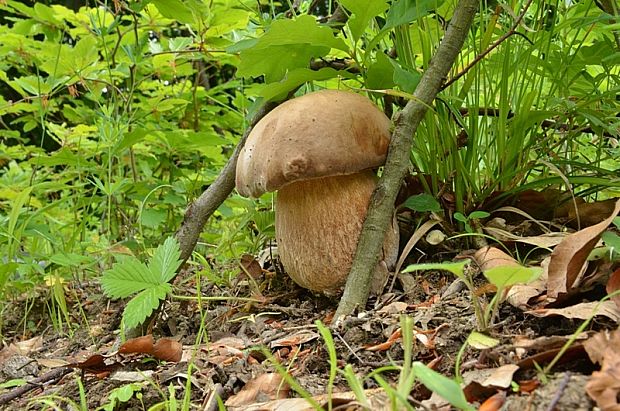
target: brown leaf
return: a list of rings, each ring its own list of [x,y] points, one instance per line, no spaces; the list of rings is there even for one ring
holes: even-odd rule
[[[100,369],[105,368],[106,364],[105,363],[105,356],[98,354],[94,354],[82,362],[70,364],[68,365],[75,368],[86,369]]]
[[[161,338],[153,345],[152,355],[156,358],[160,360],[172,362],[180,362],[182,355],[182,344],[177,341],[170,338]]]
[[[220,365],[227,365],[232,363],[239,359],[245,358],[242,350],[247,347],[242,339],[238,337],[224,337],[208,345],[208,361],[213,364]]]
[[[43,338],[41,336],[37,336],[30,339],[18,342],[12,343],[7,347],[3,348],[0,352],[0,363],[2,363],[12,356],[16,355],[27,356],[34,351],[42,347]]]
[[[620,394],[620,352],[618,348],[620,345],[620,330],[616,330],[612,333],[604,332],[600,333],[591,338],[586,344],[586,349],[592,360],[602,364],[601,371],[593,372],[590,380],[586,386],[586,391],[602,410],[616,411],[620,409],[620,404],[618,401]]]
[[[519,391],[520,393],[524,393],[528,394],[533,392],[534,390],[540,386],[540,381],[535,379],[530,379],[532,380],[526,380],[518,381]]]
[[[613,211],[615,207],[615,204],[618,199],[608,199],[608,200],[586,203],[577,204],[576,208],[572,203],[568,210],[568,218],[570,219],[569,224],[572,226],[577,226],[577,220],[582,228],[594,225],[599,223],[606,219]]]
[[[139,353],[140,354],[150,354],[153,352],[154,340],[153,336],[150,333],[149,335],[133,338],[128,340],[123,344],[119,347],[118,353],[123,354]]]
[[[385,411],[392,410],[391,404],[383,388],[364,389],[363,398],[366,403],[362,407],[357,400],[356,393],[352,392],[341,392],[332,394],[331,397],[333,409],[351,410],[366,409],[377,411]],[[283,398],[265,402],[237,405],[230,405],[226,403],[228,411],[313,411],[316,409],[311,406],[306,399],[300,398]],[[322,409],[328,409],[327,401],[330,399],[327,395],[323,394],[312,397],[316,402],[323,406]]]
[[[231,407],[237,407],[277,399],[287,398],[290,389],[288,385],[283,382],[283,378],[278,373],[265,373],[247,382],[245,386],[236,394],[230,397],[226,402],[226,406]]]
[[[554,250],[551,256],[548,272],[548,296],[552,298],[557,298],[560,294],[564,294],[571,290],[577,278],[583,267],[590,252],[595,246],[604,230],[610,225],[614,218],[620,211],[620,200],[618,200],[611,215],[601,222],[597,224],[579,231],[565,238]]]
[[[496,411],[501,409],[504,404],[506,400],[506,391],[500,391],[487,399],[482,403],[478,409],[480,411]]]
[[[533,339],[523,336],[516,336],[513,341],[513,346],[518,349],[521,348],[530,351],[544,351],[562,347],[568,341],[574,338],[576,342],[582,342],[588,339],[589,337],[587,333],[582,333],[575,337],[571,334],[566,336],[555,335],[549,336],[541,336]]]
[[[595,315],[600,315],[605,316],[617,322],[620,322],[620,309],[611,301],[605,301],[598,306],[599,302],[594,302],[582,303],[563,308],[544,308],[527,311],[527,313],[539,317],[544,317],[558,315],[572,319],[589,319],[593,314],[595,309],[597,309]]]
[[[557,245],[569,234],[564,232],[555,232],[532,236],[527,236],[523,237],[515,234],[512,232],[495,227],[487,226],[483,228],[484,232],[503,242],[512,241],[532,245],[543,248],[552,248]]]
[[[497,368],[492,369],[488,368],[471,370],[463,373],[463,378],[466,384],[468,395],[472,396],[468,398],[485,398],[491,393],[484,388],[488,388],[495,389],[500,388],[504,389],[510,387],[512,382],[514,373],[519,369],[519,366],[512,364],[508,364]]]
[[[75,363],[68,364],[67,367],[81,369],[82,371],[94,374],[100,378],[105,378],[112,372],[121,365],[117,362],[113,362],[108,365],[105,361],[105,356],[98,354],[94,354],[88,358],[84,361]]]
[[[240,274],[240,278],[249,275],[251,278],[256,279],[260,278],[263,273],[262,268],[260,264],[254,256],[249,254],[242,255],[240,260],[240,264],[242,271]]]
[[[315,332],[311,331],[300,331],[290,335],[273,341],[270,345],[271,348],[284,347],[298,346],[304,343],[306,343],[319,338],[319,334]]]
[[[377,313],[388,314],[398,314],[406,311],[408,304],[404,302],[395,301],[383,307],[377,311]]]
[[[584,347],[591,361],[596,364],[602,365],[606,354],[609,349],[613,350],[614,346],[620,346],[620,331],[617,330],[611,333],[608,331],[602,331],[592,336],[586,341],[584,343]]]
[[[486,271],[492,268],[500,266],[521,266],[514,258],[497,248],[488,246],[481,248],[474,253],[474,259],[482,271]]]
[[[606,286],[606,290],[609,295],[616,291],[620,290],[620,268],[611,274]],[[620,294],[611,298],[620,310]]]
[[[564,347],[561,347],[532,355],[517,362],[518,365],[522,371],[535,369],[550,362],[555,359],[558,354]],[[584,348],[582,344],[574,344],[564,351],[562,356],[556,364],[557,365],[572,363],[576,361],[584,359],[586,355]]]

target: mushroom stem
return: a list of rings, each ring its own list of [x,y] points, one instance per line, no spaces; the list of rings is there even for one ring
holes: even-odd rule
[[[301,286],[312,290],[333,293],[339,290],[344,284],[350,269],[371,195],[376,185],[377,178],[372,171],[368,170],[355,174],[320,178],[292,183],[280,189],[276,201],[276,234],[280,258],[290,277]],[[385,264],[389,267],[394,265],[398,246],[398,233],[393,231],[387,232],[384,245]]]

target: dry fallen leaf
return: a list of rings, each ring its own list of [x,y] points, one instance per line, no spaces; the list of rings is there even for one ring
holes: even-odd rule
[[[123,354],[129,354],[133,353],[144,354],[151,354],[153,350],[154,342],[154,337],[150,333],[149,335],[133,338],[128,340],[123,344],[119,348],[118,353]]]
[[[518,266],[520,265],[514,258],[497,248],[488,246],[481,248],[474,253],[474,259],[482,271],[487,271],[492,268],[502,266]]]
[[[561,294],[565,294],[573,288],[575,281],[580,273],[589,254],[596,244],[605,230],[611,223],[616,215],[620,212],[620,199],[616,202],[613,213],[601,222],[572,234],[564,239],[554,250],[552,254],[548,270],[548,296],[551,298],[556,298]]]
[[[222,366],[234,363],[236,360],[244,358],[244,352],[242,351],[246,346],[245,342],[240,337],[224,337],[207,345],[206,351],[208,352],[208,361],[209,363]]]
[[[478,410],[481,411],[496,411],[501,409],[504,404],[506,400],[507,395],[505,391],[501,391],[486,399],[480,406]]]
[[[587,352],[593,362],[602,364],[601,370],[592,373],[591,379],[586,386],[586,390],[589,395],[603,411],[615,411],[620,410],[620,404],[618,400],[620,393],[620,350],[617,349],[620,345],[620,330],[616,330],[610,333],[608,332],[601,332],[594,336],[584,344]]]
[[[568,208],[569,225],[574,226],[579,221],[581,227],[587,227],[599,223],[608,217],[614,209],[617,199],[608,199],[608,200],[577,204],[577,206],[572,206]]]
[[[514,373],[519,369],[519,366],[514,364],[508,364],[506,365],[492,369],[491,368],[477,369],[465,372],[463,375],[464,380],[467,384],[476,383],[483,387],[504,388],[508,388],[512,382]]]
[[[265,373],[247,382],[245,386],[236,394],[230,397],[226,402],[226,407],[240,407],[246,405],[254,404],[258,402],[263,402],[275,399],[287,398],[290,387],[284,382],[282,377],[276,373]]]
[[[363,346],[364,349],[370,351],[385,351],[392,347],[402,336],[402,330],[399,328],[393,332],[390,336],[387,341],[377,344],[368,344]]]
[[[17,355],[28,356],[32,352],[42,347],[43,338],[41,336],[37,336],[30,339],[18,342],[13,343],[6,347],[0,350],[0,363],[5,361],[12,356]]]
[[[620,311],[613,301],[605,301],[598,306],[600,302],[591,302],[578,304],[563,308],[544,308],[527,311],[527,313],[539,317],[544,317],[558,315],[572,319],[588,319],[593,315],[595,307],[597,308],[596,315],[600,315],[605,316],[617,322],[620,322]]]
[[[345,392],[332,394],[332,403],[333,409],[353,410],[364,409],[370,409],[374,411],[391,411],[392,409],[390,402],[382,388],[364,390],[364,396],[366,400],[365,408],[361,407],[354,392]],[[315,409],[304,398],[285,398],[265,402],[245,404],[239,406],[226,403],[228,411],[314,411]],[[328,395],[319,395],[312,397],[316,402],[323,406],[323,409],[328,409],[327,403],[328,399]]]
[[[270,345],[271,348],[297,346],[301,344],[309,342],[319,338],[319,334],[315,332],[311,331],[300,331],[290,335],[273,341]]]
[[[606,290],[609,295],[616,291],[620,290],[620,268],[611,274],[606,286]],[[613,297],[612,296],[612,300],[620,310],[620,294]]]
[[[569,234],[564,232],[555,232],[534,236],[529,236],[523,237],[506,230],[495,227],[487,227],[489,226],[483,228],[484,232],[503,242],[512,241],[536,246],[542,248],[552,248],[559,244]]]
[[[238,278],[246,277],[249,275],[252,279],[256,279],[260,278],[263,273],[262,267],[256,258],[253,255],[247,254],[242,255],[239,263],[242,270],[239,274]]]
[[[153,345],[152,355],[156,358],[160,360],[172,362],[178,362],[181,360],[183,351],[182,344],[177,341],[170,338],[161,338]]]
[[[398,314],[406,311],[408,304],[404,302],[395,301],[383,307],[377,311],[378,313],[391,314]]]
[[[127,382],[140,382],[145,381],[152,380],[155,375],[155,371],[151,370],[143,370],[139,371],[117,371],[110,375],[110,381]]]

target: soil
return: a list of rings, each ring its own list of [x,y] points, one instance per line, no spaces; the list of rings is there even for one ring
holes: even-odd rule
[[[277,388],[285,386],[272,362],[277,361],[310,396],[326,394],[330,369],[328,349],[315,324],[317,320],[329,325],[339,299],[311,293],[295,285],[282,273],[269,265],[250,281],[243,274],[229,284],[217,285],[203,281],[202,297],[231,297],[220,301],[170,299],[165,302],[148,330],[155,338],[170,337],[183,344],[183,357],[180,362],[157,361],[148,355],[122,355],[117,353],[121,338],[118,332],[124,302],[107,300],[96,282],[72,284],[66,292],[69,317],[54,326],[50,321],[50,299],[46,293],[12,302],[6,306],[2,328],[5,346],[34,337],[41,337],[35,348],[0,365],[0,382],[22,378],[29,380],[59,368],[66,370],[59,379],[45,382],[5,403],[0,408],[8,410],[45,409],[56,403],[60,409],[75,409],[83,401],[82,409],[146,409],[159,403],[173,409],[172,397],[176,397],[179,408],[185,399],[191,402],[191,409],[217,409],[217,395],[232,409],[249,409],[250,405],[283,397],[300,397],[296,390],[259,390],[244,403],[239,392],[258,377],[275,373]],[[393,290],[371,300],[366,311],[349,318],[332,333],[339,369],[351,365],[370,397],[380,386],[376,379],[364,377],[383,367],[388,369],[380,375],[389,383],[397,385],[399,375],[394,367],[403,364],[404,351],[399,333],[401,314],[412,316],[414,323],[413,359],[427,364],[444,376],[454,377],[455,362],[476,322],[469,291],[463,291],[441,298],[442,294],[453,281],[449,275],[434,273],[407,278],[406,284],[419,284],[414,292],[404,293],[398,280]],[[551,359],[549,347],[515,348],[516,338],[560,338],[571,335],[581,322],[555,317],[537,318],[503,303],[496,324],[487,334],[500,341],[496,347],[484,349],[465,348],[460,363],[464,379],[473,378],[465,390],[473,404],[480,404],[493,395],[506,396],[504,405],[490,409],[521,410],[591,410],[594,404],[583,389],[594,368],[582,350],[565,356],[569,361],[560,361],[548,375],[539,372]],[[511,364],[521,365],[508,387],[483,386],[475,374]],[[416,384],[410,396],[410,402],[420,409],[451,409],[422,385]],[[176,280],[175,295],[193,296],[197,287],[193,273],[183,272]],[[114,369],[95,370],[76,365],[98,353],[115,362]],[[342,373],[336,373],[334,384],[335,394],[352,391]],[[114,407],[110,396],[113,390],[124,387],[125,396]],[[363,409],[352,400],[340,399],[347,409]],[[305,409],[298,404],[286,408],[265,405],[262,409]],[[0,390],[0,401],[15,389],[7,387]],[[253,297],[257,302],[242,301],[236,297]],[[604,323],[593,324],[594,328],[610,327]],[[381,409],[389,409],[389,402],[384,401]]]

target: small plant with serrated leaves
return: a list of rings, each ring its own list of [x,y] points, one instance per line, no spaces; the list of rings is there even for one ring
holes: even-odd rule
[[[113,298],[125,298],[136,294],[127,304],[123,313],[123,321],[126,328],[132,328],[144,322],[160,304],[163,299],[172,291],[170,281],[175,275],[176,271],[181,263],[179,243],[172,237],[168,237],[155,251],[147,265],[133,256],[123,257],[108,270],[103,273],[101,284],[106,295]]]

